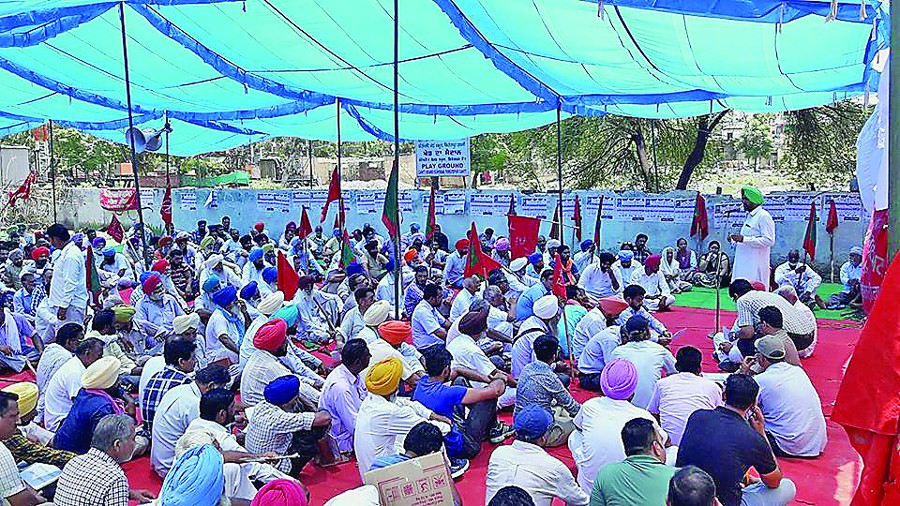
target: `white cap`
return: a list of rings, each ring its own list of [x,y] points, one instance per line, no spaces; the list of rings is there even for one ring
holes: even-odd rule
[[[527,266],[528,262],[527,258],[523,257],[515,259],[511,261],[509,265],[509,269],[513,272],[517,272],[523,269]]]

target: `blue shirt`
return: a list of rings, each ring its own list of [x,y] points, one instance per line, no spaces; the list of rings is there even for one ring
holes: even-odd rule
[[[16,324],[19,335],[20,347],[23,351],[30,347],[26,339],[31,338],[34,334],[34,330],[32,326],[25,317],[15,313],[10,313],[10,315]],[[0,326],[0,343],[14,348],[8,341],[5,326]]]
[[[395,455],[390,455],[379,457],[374,461],[370,467],[370,471],[387,467],[407,461],[412,459],[404,454],[397,454]]]
[[[34,291],[29,295],[23,287],[14,293],[13,300],[13,306],[16,313],[34,316],[35,314],[35,308],[32,307],[32,303],[34,296]]]
[[[64,450],[82,454],[87,453],[90,447],[93,434],[96,426],[103,417],[115,413],[114,408],[111,402],[102,396],[90,393],[82,388],[76,397],[68,415],[55,435],[53,447],[60,450]]]
[[[433,332],[444,327],[445,318],[426,300],[422,300],[416,307],[412,315],[411,320],[413,343],[417,349],[422,350],[436,344],[444,343],[444,340],[436,336]]]
[[[464,274],[466,258],[460,255],[458,251],[455,251],[447,257],[443,274],[447,285],[452,286],[460,282]]]
[[[519,298],[516,304],[516,320],[523,321],[534,314],[533,311],[533,305],[536,300],[550,293],[548,289],[540,281],[526,290]]]
[[[420,380],[413,393],[412,399],[420,403],[426,407],[439,414],[452,419],[453,411],[454,407],[461,405],[468,389],[460,385],[450,385],[431,380],[428,376]]]

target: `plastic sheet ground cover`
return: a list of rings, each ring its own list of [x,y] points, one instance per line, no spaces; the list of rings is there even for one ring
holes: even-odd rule
[[[613,114],[655,118],[689,117],[730,108],[753,112],[773,112],[822,105],[876,90],[876,74],[872,67],[878,51],[888,46],[886,9],[873,0],[839,2],[835,19],[826,22],[832,3],[824,0],[743,0],[739,2],[660,0],[441,0],[400,0],[400,136],[403,140],[460,138],[484,133],[522,130],[555,121],[557,106],[564,116]],[[0,1],[0,135],[28,129],[49,119],[121,143],[127,124],[120,5],[124,6],[135,122],[147,128],[159,128],[167,115],[175,128],[170,137],[171,153],[183,155],[217,151],[277,135],[336,140],[336,116],[340,110],[343,140],[393,139],[393,0],[128,0],[121,2],[78,0]]]

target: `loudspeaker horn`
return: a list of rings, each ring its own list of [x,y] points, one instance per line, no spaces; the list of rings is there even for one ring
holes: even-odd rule
[[[128,129],[125,134],[126,144],[131,144],[133,139],[135,152],[140,154],[146,151],[154,152],[159,150],[162,145],[161,134],[173,131],[170,124],[166,123],[163,128],[156,130],[149,129],[143,130],[133,127]]]

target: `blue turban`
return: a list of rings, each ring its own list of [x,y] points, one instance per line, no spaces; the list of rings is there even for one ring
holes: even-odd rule
[[[633,251],[629,250],[620,250],[618,253],[618,257],[619,261],[623,262],[627,262],[632,260],[634,256],[634,255]]]
[[[297,376],[293,375],[285,375],[274,380],[265,387],[264,392],[265,400],[271,404],[278,405],[286,404],[298,395],[300,382]]]
[[[97,249],[101,248],[106,245],[106,242],[105,238],[101,237],[95,237],[91,244],[93,248]]]
[[[531,264],[536,266],[540,260],[541,262],[543,258],[543,257],[542,253],[536,252],[529,256],[528,259]]]
[[[158,273],[151,271],[145,271],[139,275],[139,280],[140,284],[142,284],[151,276]]]
[[[421,229],[420,225],[417,223],[415,222],[410,225],[410,228],[415,230],[418,231]]]
[[[176,459],[173,466],[163,481],[159,497],[159,506],[214,506],[218,505],[224,490],[223,456],[216,448],[208,444],[193,447]]]
[[[216,290],[219,285],[221,281],[218,275],[213,274],[208,277],[204,282],[202,286],[203,291],[207,293],[211,293]],[[141,276],[143,277],[143,273]]]
[[[294,304],[284,306],[274,313],[270,318],[270,320],[281,319],[285,321],[289,327],[295,326],[299,320],[299,308]]]
[[[261,247],[255,247],[250,250],[248,258],[250,262],[255,262],[263,258],[264,252]]]
[[[580,247],[582,251],[586,251],[592,247],[594,243],[592,240],[588,239],[581,242]]]
[[[115,256],[116,252],[114,248],[112,247],[106,247],[101,250],[102,255],[108,257],[110,257]]]
[[[352,261],[346,268],[346,274],[348,277],[356,274],[360,274],[364,273],[364,269],[362,265],[355,261]]]
[[[333,237],[341,237],[342,234],[341,229],[336,228],[334,229],[333,230]]]
[[[255,281],[251,281],[241,289],[240,294],[240,298],[245,300],[249,300],[259,293],[258,283]]]
[[[553,423],[554,419],[552,415],[545,409],[539,405],[535,404],[531,404],[520,410],[514,417],[514,428],[518,434],[527,439],[534,441],[544,435]]]
[[[393,257],[390,257],[384,267],[387,272],[392,273],[394,270],[395,266],[395,262]]]
[[[212,295],[212,301],[220,307],[224,308],[235,302],[237,295],[237,291],[235,287],[229,285],[216,291]]]
[[[270,266],[263,269],[261,273],[262,279],[267,283],[271,283],[277,280],[277,267]]]

